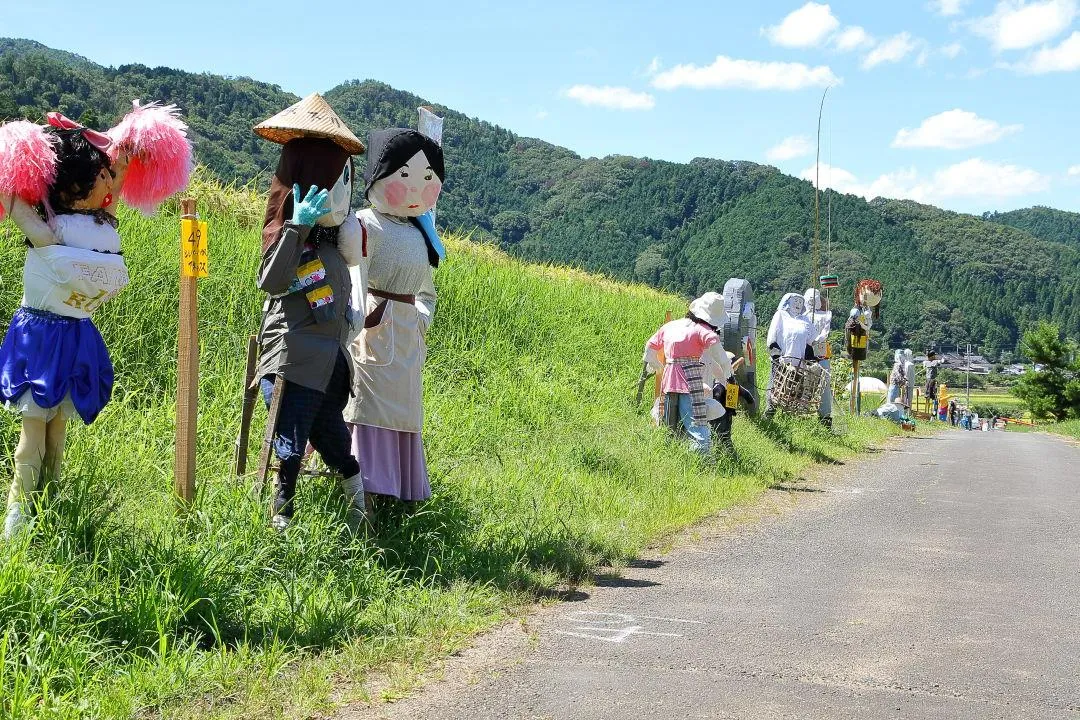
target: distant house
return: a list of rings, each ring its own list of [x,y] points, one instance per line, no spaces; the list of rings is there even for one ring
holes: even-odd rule
[[[1020,363],[1015,363],[1010,365],[1005,366],[1002,371],[1002,374],[1019,376],[1024,374],[1028,369],[1027,365]]]
[[[970,371],[972,373],[982,375],[986,375],[990,373],[993,364],[983,356],[975,354],[968,356],[962,353],[950,352],[946,352],[939,355],[939,359],[943,360],[943,367],[962,372]]]

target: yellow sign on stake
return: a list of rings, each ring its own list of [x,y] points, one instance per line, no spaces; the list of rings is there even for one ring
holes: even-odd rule
[[[181,227],[183,256],[181,263],[182,276],[200,278],[208,276],[208,228],[206,222],[193,219],[181,219]]]

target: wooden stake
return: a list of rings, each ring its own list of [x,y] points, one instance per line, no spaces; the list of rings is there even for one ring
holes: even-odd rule
[[[654,381],[654,400],[662,395],[662,381],[663,371],[656,373]],[[665,311],[665,325],[672,320],[672,311]],[[657,351],[662,364],[666,363],[667,359],[664,355],[663,349]]]
[[[235,476],[242,477],[246,472],[246,467],[250,434],[250,425],[259,390],[255,377],[257,367],[259,348],[256,335],[250,335],[248,342],[247,358],[240,428],[236,445],[234,459]]]
[[[197,295],[197,277],[188,275],[180,268],[176,428],[176,436],[174,470],[174,488],[182,510],[187,508],[195,499],[199,352]],[[183,199],[182,204],[182,219],[197,221],[196,199]],[[185,245],[196,243],[197,230],[186,237],[181,237],[181,265],[183,265]],[[188,248],[196,256],[195,248]]]

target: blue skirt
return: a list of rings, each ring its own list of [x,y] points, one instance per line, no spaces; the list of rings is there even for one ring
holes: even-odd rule
[[[46,409],[58,406],[68,397],[84,422],[90,425],[110,399],[114,378],[113,367],[102,337],[90,319],[71,318],[32,308],[21,307],[16,311],[0,348],[0,402],[16,405],[30,399],[40,407]]]

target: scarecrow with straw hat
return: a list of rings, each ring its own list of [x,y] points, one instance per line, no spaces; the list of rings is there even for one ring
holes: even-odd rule
[[[364,246],[362,227],[350,211],[354,172],[352,157],[366,149],[320,95],[314,93],[253,128],[257,135],[284,146],[273,177],[264,221],[258,286],[268,294],[259,335],[261,350],[257,371],[264,399],[269,407],[277,384],[279,408],[273,434],[273,449],[280,462],[272,505],[272,527],[283,532],[293,517],[297,481],[308,442],[317,450],[328,467],[340,474],[353,521],[368,516],[359,464],[350,449],[350,440],[342,414],[352,386],[348,347],[359,330],[360,321],[349,307],[355,293],[364,293],[364,285],[354,288],[349,267],[358,267],[363,276]]]
[[[656,372],[661,373],[662,409],[661,421],[678,434],[685,432],[691,438],[691,448],[701,454],[707,454],[711,448],[710,423],[726,415],[725,407],[712,394],[717,381],[726,385],[734,374],[728,352],[724,350],[719,331],[725,320],[724,296],[715,292],[708,292],[691,302],[686,317],[667,322],[646,342],[643,361]],[[726,450],[731,450],[729,434],[721,439]]]

